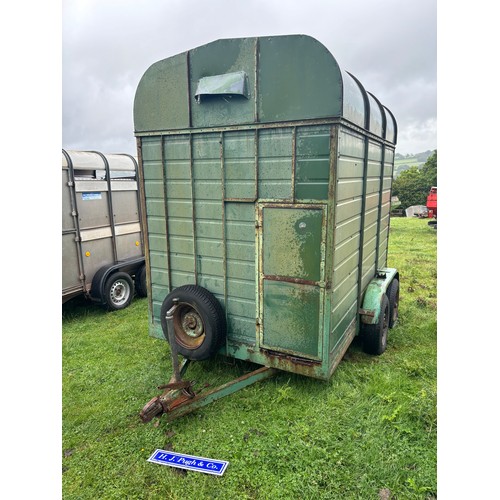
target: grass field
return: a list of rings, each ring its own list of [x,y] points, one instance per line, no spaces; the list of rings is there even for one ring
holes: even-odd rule
[[[431,499],[437,497],[436,451],[437,447],[437,360],[436,231],[428,227],[425,220],[398,218],[391,221],[388,265],[399,269],[401,285],[400,321],[390,332],[387,351],[379,358],[364,354],[358,341],[353,343],[330,381],[323,382],[283,372],[275,377],[249,387],[173,422],[162,419],[143,425],[138,415],[145,403],[159,392],[157,386],[168,381],[171,374],[168,346],[164,341],[149,337],[147,329],[147,299],[136,299],[127,310],[108,313],[79,299],[63,306],[62,332],[63,388],[63,409],[62,490],[64,499],[318,499],[389,499]],[[231,462],[222,477],[170,468],[147,462],[148,457],[158,448]],[[218,358],[189,367],[188,374],[199,382],[213,385],[241,375],[247,365]]]

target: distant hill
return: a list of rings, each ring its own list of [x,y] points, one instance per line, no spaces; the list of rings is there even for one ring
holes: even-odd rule
[[[415,154],[411,154],[403,155],[399,153],[395,153],[394,170],[394,178],[398,177],[401,172],[408,169],[413,166],[420,168],[424,165],[428,158],[434,152],[431,150],[427,150],[427,151]]]

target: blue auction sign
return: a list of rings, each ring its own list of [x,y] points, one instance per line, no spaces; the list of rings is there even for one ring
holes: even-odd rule
[[[190,470],[221,476],[225,471],[229,462],[201,457],[192,456],[159,449],[157,449],[148,460],[150,462]]]

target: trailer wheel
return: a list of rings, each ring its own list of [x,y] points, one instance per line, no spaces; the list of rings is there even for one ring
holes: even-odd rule
[[[178,306],[173,317],[175,339],[178,349],[178,353],[190,360],[204,360],[214,355],[221,346],[226,334],[226,324],[225,315],[219,302],[212,293],[202,287],[195,285],[184,285],[173,290],[164,300],[161,309],[161,323],[164,335],[168,342],[168,335],[166,315],[168,311],[174,304],[173,298],[179,299]]]
[[[144,265],[140,267],[135,276],[135,289],[137,293],[140,297],[147,297],[147,293],[146,272],[146,266]]]
[[[124,309],[130,304],[134,293],[134,285],[131,276],[125,272],[116,272],[109,277],[106,282],[104,288],[104,297],[105,305],[109,311]]]
[[[389,328],[393,328],[397,323],[398,319],[399,297],[399,281],[395,278],[391,283],[388,293],[389,305],[390,311]]]
[[[385,293],[382,298],[378,323],[371,325],[364,325],[363,333],[364,351],[369,354],[380,355],[386,350],[388,329],[389,327],[390,314],[389,299]]]

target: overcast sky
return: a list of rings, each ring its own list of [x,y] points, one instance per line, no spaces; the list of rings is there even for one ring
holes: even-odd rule
[[[395,115],[399,129],[397,152],[404,154],[431,150],[437,148],[436,59],[436,0],[262,0],[144,0],[63,0],[62,8],[62,147],[66,149],[90,149],[108,153],[116,152],[137,153],[133,129],[133,100],[139,80],[150,65],[157,61],[221,38],[232,38],[287,34],[305,34],[314,37],[329,49],[342,69],[350,72]]]

